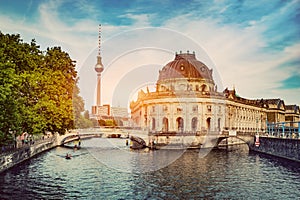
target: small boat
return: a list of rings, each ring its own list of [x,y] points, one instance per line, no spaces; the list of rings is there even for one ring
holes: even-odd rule
[[[71,159],[72,155],[71,157],[71,154],[66,154],[65,159]]]

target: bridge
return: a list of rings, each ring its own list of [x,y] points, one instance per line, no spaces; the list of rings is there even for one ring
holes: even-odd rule
[[[80,139],[81,140],[97,137],[108,138],[125,138],[130,137],[132,146],[134,148],[139,148],[148,147],[153,148],[155,143],[155,147],[164,148],[209,148],[217,146],[221,141],[227,138],[237,138],[241,140],[250,146],[254,144],[255,135],[254,133],[250,133],[234,132],[234,135],[230,132],[209,132],[193,133],[171,132],[148,132],[147,130],[133,129],[106,128],[94,128],[92,129],[81,129],[73,130],[66,134],[59,137],[58,141],[58,145],[63,145]]]
[[[63,136],[59,143],[59,145],[63,145],[74,141],[86,139],[98,137],[102,137],[103,134],[101,133],[88,133],[84,134],[78,133],[70,133],[72,134],[67,134]]]
[[[75,141],[93,138],[97,137],[106,138],[121,138],[119,137],[125,138],[131,136],[141,138],[145,141],[147,141],[147,132],[145,131],[134,129],[109,128],[106,127],[104,128],[81,129],[78,129],[72,130],[63,135],[58,136],[57,139],[57,145],[62,146],[68,143]]]
[[[81,139],[81,140],[98,137],[107,138],[130,138],[133,144],[138,147],[153,147],[153,146],[166,148],[176,148],[180,147],[185,148],[207,148],[216,147],[223,140],[229,138],[236,138],[246,143],[251,150],[255,145],[255,141],[258,135],[260,137],[266,136],[271,137],[276,137],[276,133],[273,128],[273,135],[267,131],[268,132],[252,132],[230,131],[223,131],[219,132],[215,131],[189,132],[150,132],[146,130],[127,128],[123,128],[101,127],[102,128],[83,129],[79,129],[73,130],[66,134],[59,137],[57,145],[63,145],[67,143]],[[296,138],[300,138],[299,135],[297,133]],[[289,132],[285,131],[287,137]],[[272,125],[275,127],[278,125],[274,124]],[[281,129],[277,129],[278,133]],[[280,123],[280,124],[282,128],[282,123]],[[271,127],[269,131],[272,131]]]
[[[234,132],[224,131],[220,132],[214,131],[204,131],[202,132],[155,132],[149,133],[150,145],[151,146],[155,145],[156,147],[171,148],[176,148],[180,147],[185,148],[209,148],[216,147],[223,140],[229,138],[236,138],[246,143],[249,147],[254,145],[255,140],[255,136],[258,133],[250,133],[240,132],[232,131]]]
[[[237,131],[207,132],[194,133],[164,132],[148,132],[147,130],[133,129],[100,128],[94,129],[84,129],[74,130],[66,134],[61,136],[57,140],[59,146],[79,139],[86,139],[96,137],[108,138],[121,137],[130,137],[131,143],[132,143],[131,147],[136,148],[142,148],[147,147],[157,149],[177,149],[200,148],[212,148],[217,146],[223,140],[227,138],[236,138],[241,140],[247,144],[250,150],[295,161],[300,162],[300,134],[296,134],[296,138],[288,137],[287,133],[285,137],[277,137],[274,135],[269,135],[268,132],[241,132]]]

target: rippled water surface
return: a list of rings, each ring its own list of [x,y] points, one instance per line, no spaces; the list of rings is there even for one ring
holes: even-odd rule
[[[94,139],[83,141],[83,148],[74,152],[70,149],[61,147],[53,149],[29,160],[5,172],[0,175],[0,199],[204,199],[300,199],[300,165],[248,152],[247,146],[241,145],[232,149],[214,150],[204,157],[200,154],[199,150],[188,150],[184,152],[167,150],[151,151],[131,151],[125,145],[125,141],[120,139],[110,139],[113,143],[106,139]],[[65,159],[64,155],[69,152],[73,154],[73,158],[69,160]],[[159,167],[153,168],[145,166],[151,163]],[[169,163],[164,165],[160,163]]]

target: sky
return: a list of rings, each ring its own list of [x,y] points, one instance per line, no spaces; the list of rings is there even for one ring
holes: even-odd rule
[[[137,91],[148,86],[152,91],[158,78],[159,69],[174,59],[176,52],[195,52],[197,59],[205,63],[209,68],[213,69],[213,75],[219,91],[223,91],[227,87],[231,89],[235,88],[239,96],[251,99],[282,98],[286,104],[300,104],[300,0],[263,0],[259,1],[245,0],[192,0],[188,1],[170,0],[154,0],[150,1],[142,0],[101,0],[97,1],[79,0],[0,0],[0,29],[1,33],[20,34],[25,42],[29,42],[34,38],[44,51],[48,47],[59,46],[70,55],[71,59],[76,60],[76,67],[80,80],[79,84],[81,95],[85,101],[85,108],[91,111],[91,106],[95,104],[96,74],[94,67],[96,62],[98,39],[98,25],[101,24],[101,55],[105,70],[102,74],[102,104],[125,107],[134,99]]]

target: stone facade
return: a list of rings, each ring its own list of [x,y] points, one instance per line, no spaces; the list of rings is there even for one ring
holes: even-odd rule
[[[285,115],[285,121],[289,122],[289,126],[294,127],[300,128],[299,127],[299,123],[296,123],[300,121],[300,111],[299,106],[295,105],[288,105],[286,106]]]
[[[233,130],[243,132],[264,132],[267,128],[266,122],[272,122],[285,121],[286,112],[283,100],[252,100],[239,97],[234,89],[230,90],[226,89],[222,92],[218,92],[212,76],[213,71],[204,64],[196,59],[195,53],[183,53],[175,55],[175,59],[163,67],[159,72],[159,77],[156,86],[156,91],[152,92],[140,90],[137,100],[130,103],[131,115],[135,125],[151,132],[159,132],[166,133],[179,132],[187,134],[192,133],[218,132]],[[299,119],[299,106],[298,113],[292,113],[293,120]]]

